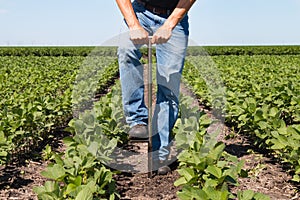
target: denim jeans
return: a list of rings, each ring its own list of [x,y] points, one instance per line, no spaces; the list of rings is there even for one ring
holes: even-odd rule
[[[184,64],[185,55],[188,42],[189,27],[188,22],[188,16],[186,15],[177,26],[173,29],[171,38],[165,43],[156,45],[156,70],[157,98],[153,118],[153,135],[152,139],[153,151],[153,159],[165,160],[169,154],[169,145],[172,139],[171,131],[178,117],[179,103],[179,92],[181,75]],[[144,91],[143,66],[140,61],[142,55],[140,51],[141,45],[133,44],[129,37],[129,34],[126,34],[121,37],[118,51],[118,55],[122,93],[122,100],[127,123],[132,127],[138,124],[143,124],[147,125],[148,119],[148,111],[144,101]],[[136,1],[132,3],[137,17],[140,23],[151,36],[165,22],[168,17],[167,15],[156,15],[146,9]]]

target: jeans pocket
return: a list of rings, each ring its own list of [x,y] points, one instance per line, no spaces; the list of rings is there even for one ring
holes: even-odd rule
[[[187,36],[189,36],[189,18],[187,14],[186,14],[177,26],[179,26],[182,31],[183,29],[184,34]]]

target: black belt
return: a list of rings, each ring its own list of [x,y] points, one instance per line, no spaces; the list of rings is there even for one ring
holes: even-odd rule
[[[173,9],[171,9],[163,8],[151,5],[146,2],[145,2],[142,0],[137,0],[137,2],[143,5],[146,9],[155,14],[162,15],[170,15],[172,13]]]

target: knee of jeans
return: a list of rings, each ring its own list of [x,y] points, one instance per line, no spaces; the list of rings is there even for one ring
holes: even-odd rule
[[[133,47],[129,46],[124,46],[123,48],[123,46],[118,48],[118,58],[120,61],[124,61],[128,62],[132,59],[140,59],[142,55],[141,54],[139,50]]]

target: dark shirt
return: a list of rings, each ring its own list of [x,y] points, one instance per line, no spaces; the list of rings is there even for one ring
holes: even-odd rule
[[[176,6],[179,0],[141,0],[153,6],[156,6],[161,8],[174,9]]]

